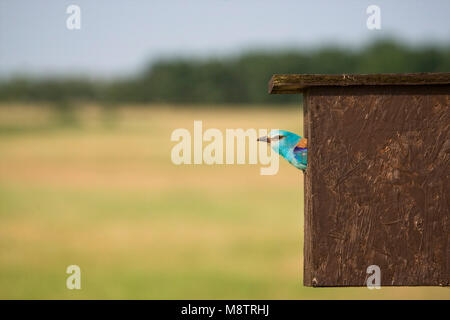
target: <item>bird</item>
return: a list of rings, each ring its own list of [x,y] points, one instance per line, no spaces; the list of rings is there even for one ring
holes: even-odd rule
[[[307,139],[300,136],[294,133],[288,131],[282,130],[271,130],[268,136],[263,136],[258,138],[257,141],[265,142],[271,145],[271,148],[278,153],[284,158],[291,164],[295,167],[301,170],[305,173],[307,166]]]

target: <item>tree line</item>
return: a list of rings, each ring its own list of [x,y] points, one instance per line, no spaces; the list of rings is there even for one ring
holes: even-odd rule
[[[89,101],[107,104],[124,103],[215,104],[253,104],[292,103],[300,101],[298,95],[268,95],[267,84],[272,74],[295,73],[321,73],[325,74],[348,73],[395,73],[418,72],[450,72],[450,46],[423,45],[419,46],[409,46],[397,41],[383,39],[367,45],[359,49],[351,49],[333,46],[302,50],[298,49],[271,51],[267,50],[247,52],[237,56],[204,59],[196,58],[175,58],[159,60],[151,64],[141,72],[131,77],[105,80],[90,80],[86,78],[65,78],[52,77],[46,78],[16,77],[0,82],[0,101],[53,102],[57,105],[64,105],[68,101]]]

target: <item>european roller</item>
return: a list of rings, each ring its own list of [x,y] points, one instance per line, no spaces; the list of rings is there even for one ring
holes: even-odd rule
[[[271,145],[271,148],[278,153],[290,163],[297,168],[305,172],[307,165],[307,139],[303,138],[296,134],[287,131],[281,130],[272,130],[269,135],[258,138],[258,141],[262,141],[266,142]]]

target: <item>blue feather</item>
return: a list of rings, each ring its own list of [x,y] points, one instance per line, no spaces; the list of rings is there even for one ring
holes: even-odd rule
[[[260,139],[260,141],[266,141],[271,144],[272,149],[278,153],[283,157],[290,163],[297,168],[302,170],[306,170],[307,166],[307,152],[306,139],[304,139],[300,136],[294,133],[288,131],[282,130],[272,130],[268,137],[263,137],[266,139]]]

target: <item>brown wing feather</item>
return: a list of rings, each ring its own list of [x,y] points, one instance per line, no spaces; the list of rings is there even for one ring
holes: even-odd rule
[[[307,148],[307,139],[305,138],[301,138],[303,139],[300,139],[296,146],[296,147],[303,148]]]

